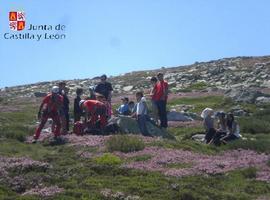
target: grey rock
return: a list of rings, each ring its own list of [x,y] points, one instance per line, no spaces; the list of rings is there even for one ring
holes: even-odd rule
[[[184,114],[186,113],[182,112],[171,111],[167,113],[167,117],[168,121],[192,121],[194,120],[190,117]]]
[[[256,98],[262,96],[264,96],[264,94],[256,90],[252,89],[253,90],[241,89],[233,89],[225,92],[225,95],[229,97],[230,97],[237,102],[251,103],[255,103]]]
[[[132,134],[141,134],[138,124],[136,120],[130,117],[124,116],[118,116],[120,117],[115,117],[110,119],[109,123],[115,123],[117,124],[119,128],[121,133]],[[147,129],[150,135],[152,136],[156,136],[170,139],[174,139],[174,137],[165,131],[166,130],[161,129],[148,120],[146,124],[147,125]]]
[[[43,97],[47,96],[47,93],[43,92],[34,92],[34,96],[37,97]]]
[[[134,86],[130,86],[132,85],[123,87],[123,91],[128,92],[132,90]]]
[[[258,105],[266,104],[270,104],[270,97],[266,97],[263,96],[256,98],[255,104]]]

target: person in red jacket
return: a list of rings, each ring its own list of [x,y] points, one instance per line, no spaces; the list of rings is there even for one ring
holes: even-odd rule
[[[52,118],[53,122],[54,125],[55,123],[55,126],[52,131],[56,137],[60,135],[61,124],[60,121],[60,116],[59,112],[61,108],[63,105],[63,97],[57,93],[59,93],[59,87],[55,86],[52,89],[51,93],[46,96],[43,100],[40,106],[38,114],[38,118],[40,121],[40,123],[35,132],[34,136],[34,140],[36,140],[39,138],[41,131],[44,127],[48,119],[48,118]]]
[[[100,123],[100,129],[102,130],[107,124],[107,110],[106,106],[103,102],[96,100],[82,100],[81,99],[80,104],[81,109],[85,111],[87,124],[89,124],[91,127],[96,128],[96,123],[99,119]]]
[[[159,117],[160,121],[160,127],[162,128],[166,128],[168,127],[167,116],[166,106],[168,97],[168,85],[167,81],[164,80],[164,77],[162,73],[158,73],[157,77],[158,81],[159,82],[155,85],[153,94],[152,95],[152,99],[155,103],[157,107]]]

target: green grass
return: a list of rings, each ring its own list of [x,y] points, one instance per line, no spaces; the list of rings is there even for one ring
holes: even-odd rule
[[[175,99],[168,102],[168,107],[178,105],[180,104],[193,105],[196,107],[190,111],[198,113],[202,112],[203,109],[207,107],[214,108],[212,109],[219,108],[221,103],[222,101],[223,103],[223,96],[209,96],[205,97],[184,97],[179,99]]]
[[[121,164],[121,159],[118,157],[110,153],[106,153],[101,156],[95,158],[94,161],[99,165],[117,165]]]
[[[151,159],[153,157],[151,155],[145,154],[146,155],[142,155],[133,157],[127,159],[127,162],[133,162],[131,161],[140,162],[146,161]]]
[[[0,123],[0,137],[3,137],[16,139],[20,141],[24,141],[25,137],[29,135],[33,134],[35,126],[36,118],[37,108],[32,105],[33,104],[28,104],[26,103],[21,110],[14,112],[1,112],[0,115],[1,122]]]
[[[179,169],[188,168],[192,167],[192,163],[170,163],[164,166],[168,168],[172,168]]]
[[[256,199],[260,196],[270,196],[270,187],[267,183],[255,180],[257,169],[253,168],[241,169],[224,174],[208,176],[190,176],[179,178],[165,176],[160,173],[134,170],[124,168],[120,166],[123,163],[146,161],[153,157],[150,155],[137,156],[122,160],[111,153],[106,153],[115,151],[130,152],[140,150],[147,146],[156,146],[175,149],[180,149],[209,154],[214,154],[228,150],[241,148],[254,150],[258,152],[270,153],[270,135],[267,133],[261,134],[257,132],[254,136],[248,127],[254,119],[269,121],[269,112],[267,110],[254,113],[254,117],[242,118],[247,122],[243,124],[240,118],[240,126],[249,131],[243,135],[248,140],[240,140],[218,147],[189,140],[194,133],[204,132],[200,125],[196,127],[174,128],[169,128],[168,131],[172,134],[176,136],[177,140],[161,140],[148,144],[144,144],[139,138],[122,135],[118,136],[113,136],[106,145],[107,148],[101,152],[97,152],[97,149],[85,147],[71,147],[67,145],[63,145],[27,144],[23,142],[25,136],[32,134],[37,107],[26,103],[21,110],[16,112],[4,113],[0,113],[0,155],[5,156],[29,157],[33,159],[50,163],[52,167],[45,172],[35,170],[22,173],[13,171],[12,176],[22,175],[25,179],[26,183],[26,187],[30,187],[37,177],[44,177],[44,186],[56,185],[65,189],[64,193],[59,194],[49,199],[71,199],[104,199],[100,193],[100,191],[106,188],[110,189],[114,192],[120,191],[127,195],[139,195],[141,199],[152,200],[174,199],[185,200],[206,200],[210,199],[233,200],[245,200]],[[206,107],[229,109],[236,104],[229,99],[225,99],[220,96],[215,97],[185,98],[171,101],[168,105],[185,104],[190,104],[195,106],[194,112],[199,112]],[[29,196],[23,197],[13,191],[4,183],[0,181],[0,199],[23,199],[27,200],[40,198],[33,196]],[[96,153],[101,153],[101,156],[90,158],[84,158],[77,155],[78,151],[84,151]],[[167,166],[171,168],[184,168],[189,167],[192,163],[175,163]],[[240,105],[252,111],[257,108],[253,105],[245,104]],[[268,164],[270,167],[270,160]]]

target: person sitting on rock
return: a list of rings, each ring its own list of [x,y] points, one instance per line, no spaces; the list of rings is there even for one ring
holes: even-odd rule
[[[216,132],[215,128],[214,127],[214,120],[213,116],[214,112],[213,109],[209,108],[205,108],[207,109],[204,109],[201,115],[201,116],[203,119],[203,124],[206,132],[205,137],[205,141],[208,145],[209,143],[213,138]]]
[[[106,106],[103,102],[96,100],[81,100],[80,102],[80,106],[83,111],[85,111],[85,115],[87,126],[94,129],[98,128],[102,130],[104,129],[107,124],[107,111]],[[97,123],[99,120],[99,125],[97,125]]]
[[[34,136],[34,140],[36,140],[39,138],[41,131],[44,127],[48,119],[48,118],[52,118],[54,126],[56,127],[52,128],[52,132],[53,132],[55,137],[59,136],[60,134],[61,127],[60,116],[60,110],[62,109],[63,105],[63,98],[60,94],[59,96],[59,87],[55,86],[54,86],[51,91],[51,93],[46,96],[43,100],[40,106],[38,114],[38,118],[40,121],[40,123],[35,132]]]
[[[216,113],[216,117],[218,118],[217,125],[216,133],[215,134],[213,138],[209,143],[210,144],[220,145],[220,139],[226,135],[228,130],[227,127],[226,113],[222,111]]]
[[[123,105],[119,105],[121,106],[116,110],[118,114],[123,115],[128,115],[130,114],[129,109],[129,103],[128,105],[129,101],[129,98],[128,97],[124,97],[120,99],[122,100],[122,104]]]
[[[151,136],[148,131],[147,128],[146,123],[149,119],[148,114],[147,115],[148,111],[145,97],[143,96],[143,92],[139,91],[140,92],[136,92],[136,97],[137,101],[136,108],[136,112],[131,116],[134,117],[136,116],[139,128],[142,134],[142,135],[147,136]]]
[[[242,137],[240,133],[240,128],[237,122],[235,121],[234,116],[232,113],[228,113],[227,116],[227,126],[228,130],[227,135],[222,138],[221,137],[221,142],[225,144],[230,141],[238,139]]]
[[[81,88],[77,88],[76,91],[76,95],[77,95],[75,99],[74,100],[74,123],[78,121],[80,121],[82,115],[82,111],[79,105],[79,103],[81,100],[81,96],[83,93],[83,89]]]
[[[130,101],[128,104],[129,109],[129,113],[132,115],[135,111],[136,113],[136,107],[134,101]]]

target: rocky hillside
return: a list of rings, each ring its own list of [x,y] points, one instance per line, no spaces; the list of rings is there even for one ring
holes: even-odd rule
[[[195,90],[208,91],[221,91],[230,96],[240,96],[237,92],[250,90],[255,91],[259,91],[265,93],[269,93],[270,83],[270,56],[265,56],[261,57],[243,57],[227,58],[206,62],[197,62],[191,65],[168,68],[164,68],[148,71],[142,71],[132,72],[117,76],[110,77],[109,81],[113,84],[115,95],[124,94],[133,94],[137,89],[144,90],[150,88],[149,80],[151,77],[161,71],[165,73],[165,78],[169,83],[171,92],[175,93],[182,92],[186,92]],[[41,96],[49,91],[49,89],[60,81],[55,81],[51,82],[42,82],[34,84],[3,88],[0,92],[0,96],[11,97],[22,97]],[[85,89],[95,84],[99,79],[97,77],[92,79],[81,79],[67,80],[67,84],[71,91],[70,95],[75,95],[75,91],[77,87],[81,87]],[[261,94],[255,94],[256,98]]]

